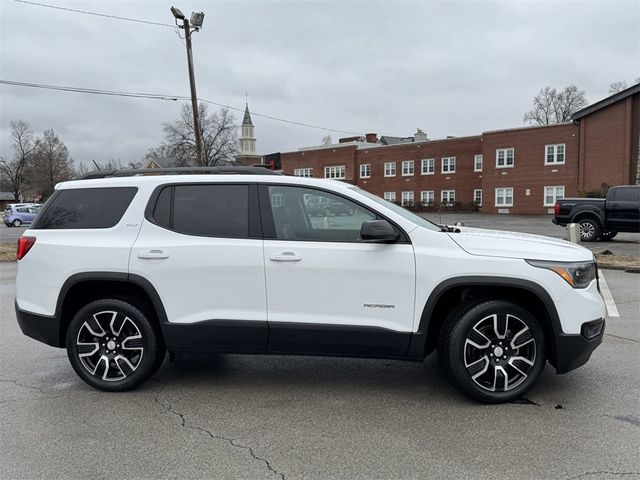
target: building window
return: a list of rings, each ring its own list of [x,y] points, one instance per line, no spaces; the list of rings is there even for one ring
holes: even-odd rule
[[[414,205],[414,192],[412,191],[403,191],[402,194],[402,206],[409,207]]]
[[[544,206],[553,207],[558,199],[564,198],[565,192],[565,186],[544,186]]]
[[[360,166],[360,178],[370,178],[371,174],[371,168],[370,164],[363,164],[361,165]]]
[[[402,164],[402,176],[413,176],[414,174],[414,162],[413,160],[409,160],[407,161],[403,161]]]
[[[385,163],[384,164],[384,176],[387,177],[392,177],[396,176],[396,162],[387,162]]]
[[[482,189],[474,189],[474,204],[479,207],[482,206]]]
[[[481,172],[483,169],[483,156],[482,154],[478,154],[474,156],[474,172]]]
[[[424,175],[433,175],[435,170],[435,159],[423,159],[421,162],[421,174]]]
[[[423,206],[433,206],[434,204],[434,191],[432,190],[430,191],[422,191],[421,194],[421,202]]]
[[[324,170],[325,178],[338,179],[345,179],[345,171],[346,169],[344,165],[334,166],[325,167]]]
[[[507,188],[495,188],[495,207],[513,207],[513,187]]]
[[[441,173],[445,174],[446,173],[455,173],[455,169],[456,157],[442,157]]]
[[[297,169],[294,169],[294,176],[303,177],[313,177],[313,168],[301,168]]]
[[[556,144],[554,145],[545,145],[545,165],[565,164],[565,144]]]
[[[384,192],[384,199],[388,201],[395,202],[396,200],[396,192]]]
[[[503,148],[496,150],[496,168],[508,168],[514,166],[514,148]]]
[[[441,205],[444,206],[454,206],[455,202],[455,190],[444,190],[442,191],[441,192]]]

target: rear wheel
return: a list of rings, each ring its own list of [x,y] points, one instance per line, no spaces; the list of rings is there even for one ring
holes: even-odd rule
[[[601,233],[601,229],[599,225],[595,220],[591,219],[584,219],[579,221],[579,224],[581,241],[588,242],[595,241],[599,237]]]
[[[438,347],[440,361],[453,384],[464,393],[476,400],[487,403],[499,403],[512,401],[522,396],[535,384],[545,364],[543,331],[539,323],[529,312],[510,302],[499,300],[492,300],[459,308],[450,315],[442,331]]]
[[[93,301],[79,310],[70,323],[66,338],[67,352],[71,365],[83,381],[95,388],[107,391],[123,391],[137,387],[154,373],[162,362],[165,352],[161,337],[144,313],[135,306],[122,300],[111,299]]]
[[[599,237],[599,239],[603,241],[607,241],[612,239],[619,233],[616,231],[605,231],[607,232],[602,232]]]

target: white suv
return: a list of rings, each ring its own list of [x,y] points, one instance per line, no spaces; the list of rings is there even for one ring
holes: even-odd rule
[[[548,359],[560,374],[584,364],[601,341],[604,331],[605,307],[598,289],[596,265],[591,251],[567,242],[533,235],[437,225],[354,186],[336,181],[285,176],[255,167],[218,168],[215,174],[170,175],[120,171],[60,184],[32,225],[19,240],[16,311],[23,333],[55,347],[66,347],[72,367],[85,382],[101,390],[122,391],[139,385],[158,369],[167,351],[204,350],[233,353],[348,356],[421,361],[436,349],[449,378],[460,390],[478,400],[493,403],[514,400],[533,386]],[[325,216],[307,211],[308,199],[316,197],[348,205],[354,215]]]

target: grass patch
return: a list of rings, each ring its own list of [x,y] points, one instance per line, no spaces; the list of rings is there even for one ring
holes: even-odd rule
[[[0,243],[0,262],[11,262],[16,261],[16,244],[12,242],[13,243]]]

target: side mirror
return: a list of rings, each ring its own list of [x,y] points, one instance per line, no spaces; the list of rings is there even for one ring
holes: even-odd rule
[[[360,236],[363,242],[372,243],[394,243],[400,238],[400,234],[396,232],[390,223],[385,220],[371,220],[362,223],[360,232]]]

